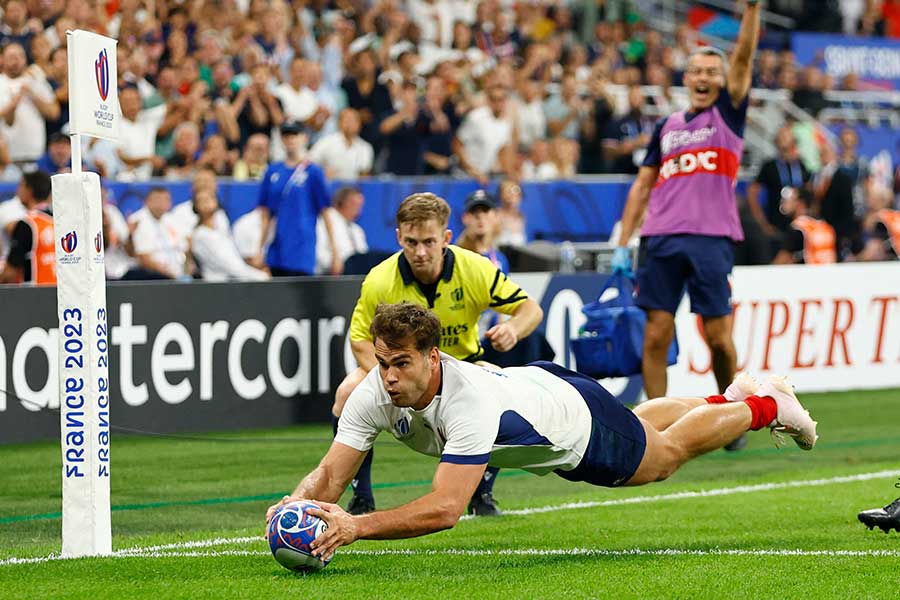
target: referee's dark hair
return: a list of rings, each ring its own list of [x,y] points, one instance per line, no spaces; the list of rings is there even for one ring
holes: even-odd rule
[[[393,304],[379,304],[376,309],[375,316],[370,327],[370,331],[374,340],[380,339],[390,348],[400,348],[412,342],[418,351],[426,355],[433,348],[439,346],[441,338],[441,324],[436,315],[427,309],[419,305],[407,302]]]

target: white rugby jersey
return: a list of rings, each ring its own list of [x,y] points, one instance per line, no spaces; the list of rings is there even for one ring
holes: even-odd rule
[[[555,469],[569,470],[577,466],[586,451],[591,431],[591,414],[582,396],[571,384],[539,367],[517,367],[494,371],[441,354],[443,380],[440,392],[422,411],[394,406],[385,390],[376,365],[350,396],[342,412],[335,441],[362,451],[370,450],[379,432],[388,430],[397,439],[414,450],[456,464],[488,464],[492,466],[519,468],[538,474],[545,474]]]

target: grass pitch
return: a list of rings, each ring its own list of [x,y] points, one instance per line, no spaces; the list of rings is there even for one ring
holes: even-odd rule
[[[502,471],[494,493],[508,514],[500,518],[462,520],[453,530],[417,539],[386,542],[362,541],[340,550],[327,570],[305,577],[285,570],[272,559],[262,538],[264,509],[291,489],[317,462],[329,444],[330,430],[324,426],[203,436],[197,441],[114,436],[112,446],[113,558],[56,560],[60,545],[60,460],[58,443],[0,446],[0,598],[440,598],[785,598],[897,598],[900,593],[900,534],[866,530],[855,518],[859,510],[885,504],[900,493],[900,390],[804,395],[803,400],[819,423],[820,442],[813,452],[803,452],[792,445],[776,451],[767,433],[752,433],[749,448],[735,455],[719,451],[691,462],[668,481],[638,488],[609,490],[511,470]],[[396,506],[426,492],[436,463],[382,436],[375,449],[376,500],[380,507]]]

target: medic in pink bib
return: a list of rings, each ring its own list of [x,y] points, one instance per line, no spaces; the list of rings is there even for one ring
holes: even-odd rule
[[[706,341],[710,348],[714,373],[720,393],[735,378],[736,353],[731,335],[732,321],[730,277],[734,259],[734,244],[744,239],[736,203],[735,184],[741,158],[753,61],[760,30],[760,8],[755,0],[739,2],[742,15],[741,26],[731,58],[715,47],[698,47],[690,56],[683,81],[689,92],[690,109],[672,114],[658,123],[647,149],[647,155],[630,190],[622,218],[621,247],[615,250],[613,269],[630,273],[631,261],[626,244],[643,219],[637,274],[637,304],[647,311],[642,368],[646,395],[651,398],[666,395],[666,354],[675,332],[674,315],[686,288],[690,297],[691,311],[701,316]]]

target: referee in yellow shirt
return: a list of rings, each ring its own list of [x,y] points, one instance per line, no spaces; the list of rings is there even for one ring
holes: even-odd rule
[[[477,361],[483,353],[477,323],[482,312],[489,308],[511,316],[491,328],[484,335],[495,349],[502,352],[508,351],[537,327],[543,316],[541,307],[485,257],[450,244],[452,233],[448,228],[450,208],[446,201],[431,193],[415,193],[403,200],[396,214],[398,240],[401,250],[372,269],[363,282],[361,294],[353,313],[350,328],[351,348],[359,367],[347,375],[337,390],[333,410],[335,431],[343,406],[350,394],[377,363],[370,328],[378,303],[412,302],[428,307],[439,317],[442,327],[441,351],[461,360]],[[371,481],[372,452],[370,450],[353,481],[354,496],[347,508],[353,515],[375,510]],[[498,469],[489,466],[469,505],[469,512],[478,515],[500,514],[491,493]]]

